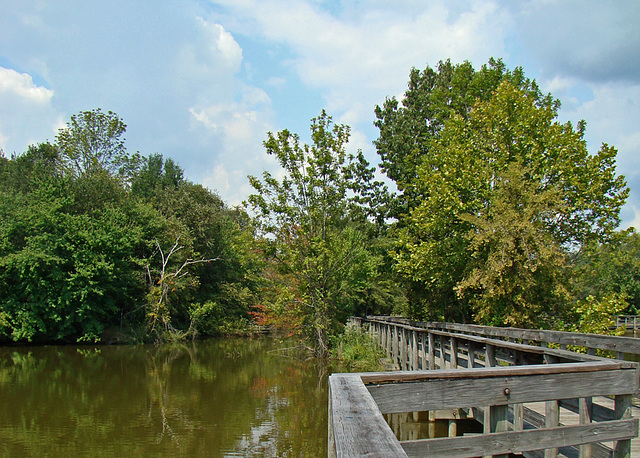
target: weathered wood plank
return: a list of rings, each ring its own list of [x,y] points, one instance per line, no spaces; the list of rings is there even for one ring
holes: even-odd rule
[[[329,450],[334,452],[336,457],[402,457],[406,455],[392,431],[382,416],[373,399],[359,377],[349,374],[334,374],[329,377],[330,401],[330,437]]]
[[[458,458],[514,453],[545,448],[557,448],[595,442],[613,440],[617,438],[623,438],[630,439],[638,435],[638,419],[630,419],[576,426],[565,426],[548,429],[504,432],[484,435],[400,442],[408,457],[439,457]]]
[[[366,386],[383,413],[422,411],[479,406],[494,405],[553,400],[565,398],[623,394],[628,393],[629,389],[638,383],[634,371],[600,371],[593,373],[581,372],[510,377],[462,378],[434,379],[420,382],[373,385]]]
[[[364,383],[390,383],[414,381],[422,381],[435,379],[476,378],[486,378],[499,376],[540,375],[617,370],[622,368],[618,361],[601,360],[597,362],[580,364],[572,363],[547,364],[523,366],[485,368],[481,370],[471,369],[459,369],[451,370],[447,369],[419,371],[368,372],[359,374]]]

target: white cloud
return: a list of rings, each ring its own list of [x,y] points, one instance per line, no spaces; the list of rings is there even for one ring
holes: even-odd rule
[[[26,73],[20,73],[8,68],[0,67],[0,110],[0,148],[7,154],[24,152],[30,144],[53,138],[60,123],[60,118],[52,106],[51,101],[54,94],[52,90],[35,84],[32,77]]]
[[[240,3],[222,2],[238,17],[247,18],[243,26],[237,26],[239,33],[257,32],[264,35],[267,40],[287,46],[295,55],[287,60],[305,83],[321,90],[332,111],[341,112],[353,109],[358,103],[361,111],[359,118],[370,120],[374,102],[381,103],[392,87],[404,87],[411,66],[424,67],[427,63],[434,65],[440,60],[448,58],[459,61],[467,59],[484,62],[493,54],[501,55],[504,50],[504,31],[510,22],[491,2],[475,2],[453,15],[448,2],[431,2],[428,6],[404,5],[367,1],[358,3],[358,15],[348,8],[345,2],[343,16],[336,16],[312,3],[274,0],[253,0]]]

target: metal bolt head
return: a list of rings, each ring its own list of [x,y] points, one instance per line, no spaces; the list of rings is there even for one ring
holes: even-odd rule
[[[509,396],[510,394],[510,390],[509,388],[505,388],[504,391],[503,390],[505,396]]]

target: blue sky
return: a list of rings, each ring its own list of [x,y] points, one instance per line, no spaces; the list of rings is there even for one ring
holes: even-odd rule
[[[402,95],[412,66],[421,69],[448,58],[457,63],[468,59],[477,68],[492,57],[503,58],[509,69],[520,65],[541,87],[562,101],[561,120],[587,120],[587,144],[594,153],[603,141],[618,148],[618,172],[625,175],[632,192],[622,214],[623,226],[640,225],[640,2],[633,0],[477,0],[177,0],[171,1],[87,0],[0,0],[0,147],[6,155],[24,152],[29,144],[53,139],[72,114],[98,107],[116,112],[127,124],[127,149],[146,155],[157,152],[178,161],[190,179],[212,189],[231,205],[239,204],[252,191],[245,176],[276,167],[261,146],[267,132],[288,128],[307,140],[309,120],[325,108],[337,121],[352,126],[351,150],[361,149],[372,163],[377,163],[373,108],[387,97]]]

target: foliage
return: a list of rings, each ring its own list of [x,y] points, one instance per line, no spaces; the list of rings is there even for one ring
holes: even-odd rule
[[[541,99],[536,92],[521,89],[508,82],[502,82],[489,99],[477,101],[467,116],[455,115],[444,121],[442,128],[429,143],[428,154],[422,155],[414,188],[421,198],[404,221],[396,254],[397,270],[410,280],[425,287],[424,310],[413,310],[415,315],[467,321],[473,318],[483,323],[525,326],[540,326],[566,307],[568,298],[563,259],[567,252],[594,240],[607,240],[619,223],[619,213],[628,193],[623,177],[615,175],[615,150],[605,144],[595,156],[589,155],[583,138],[584,124],[574,130],[571,124],[561,124],[555,121],[557,104],[549,98]]]
[[[262,180],[250,176],[250,181],[257,193],[250,196],[249,204],[256,213],[258,228],[263,236],[264,252],[281,279],[292,278],[292,282],[278,284],[276,297],[287,298],[287,305],[302,321],[302,328],[313,343],[317,354],[327,355],[330,337],[354,309],[355,301],[376,278],[381,259],[367,248],[367,237],[362,227],[367,223],[368,210],[362,207],[360,199],[377,193],[372,190],[380,185],[371,181],[373,173],[361,154],[348,156],[344,148],[349,138],[348,126],[334,124],[331,118],[323,111],[320,116],[312,120],[311,129],[312,145],[300,144],[299,136],[286,130],[274,135],[270,132],[264,144],[268,154],[275,156],[284,171],[284,176],[280,181],[265,171]],[[281,298],[273,305],[282,306]]]
[[[130,223],[135,217],[136,207],[105,207],[91,215],[69,213],[74,197],[65,193],[66,189],[62,186],[45,188],[25,196],[3,193],[0,208],[3,222],[0,227],[0,279],[4,293],[2,311],[9,316],[11,337],[15,340],[64,340],[71,338],[95,340],[106,326],[117,324],[118,318],[136,304],[135,298],[145,289],[142,277],[133,273],[141,268],[135,256],[142,243],[140,227]]]
[[[615,321],[612,317],[617,314],[621,313],[628,305],[624,297],[614,294],[610,294],[599,300],[592,296],[588,296],[585,300],[580,300],[572,307],[573,323],[568,330],[575,332],[590,333],[605,335],[620,335],[624,334],[624,328],[615,329]]]
[[[102,171],[106,172],[110,175],[129,178],[138,166],[139,159],[138,155],[128,155],[122,137],[126,130],[126,125],[118,115],[110,111],[103,113],[100,108],[71,115],[71,120],[67,123],[67,127],[60,130],[56,140],[61,152],[62,161],[66,172],[75,177]]]
[[[383,369],[383,365],[380,360],[384,357],[383,351],[366,331],[362,328],[358,326],[346,326],[343,333],[335,337],[331,352],[332,356],[336,358],[351,371],[379,371]]]
[[[25,154],[9,159],[0,158],[0,284],[4,295],[0,307],[0,338],[22,341],[65,341],[130,340],[125,334],[139,335],[140,330],[146,328],[146,338],[176,338],[194,334],[213,335],[229,323],[237,327],[249,319],[248,311],[254,306],[260,265],[254,253],[252,227],[243,211],[227,208],[220,198],[203,187],[186,181],[179,166],[157,154],[143,160],[127,153],[122,136],[126,126],[116,114],[98,109],[73,116],[71,122],[59,133],[56,146],[46,143],[30,147]],[[191,304],[219,304],[223,316],[214,327],[206,328],[207,320],[200,320],[196,329]]]
[[[450,60],[439,62],[437,68],[428,67],[423,71],[413,68],[410,72],[408,87],[400,103],[395,97],[385,100],[384,105],[375,107],[376,125],[380,132],[379,138],[374,142],[381,160],[381,168],[396,184],[401,193],[390,204],[391,215],[401,220],[420,202],[423,195],[418,186],[418,171],[425,157],[430,155],[433,140],[439,136],[447,120],[456,115],[466,121],[478,101],[485,101],[491,98],[501,82],[506,81],[529,94],[541,105],[556,107],[560,104],[549,96],[543,96],[535,82],[525,78],[522,67],[509,71],[503,62],[493,58],[477,72],[468,61],[453,65]]]
[[[612,294],[624,297],[628,304],[628,308],[619,312],[629,314],[640,314],[640,235],[633,229],[617,233],[615,237],[605,243],[595,242],[586,245],[572,257],[573,274],[572,279],[572,285],[575,295],[581,300],[585,300],[589,295],[599,299]]]

